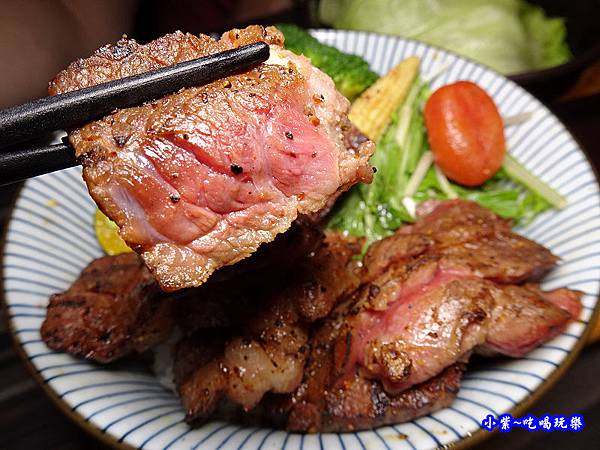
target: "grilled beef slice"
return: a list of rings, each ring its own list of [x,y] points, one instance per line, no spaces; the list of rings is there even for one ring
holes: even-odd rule
[[[537,278],[557,260],[546,248],[510,232],[509,222],[470,202],[452,201],[428,205],[416,223],[402,228],[394,235],[372,245],[364,259],[363,284],[345,297],[322,325],[317,324],[309,340],[311,348],[302,384],[293,395],[278,401],[271,407],[288,428],[295,431],[341,431],[362,429],[409,420],[448,404],[458,388],[462,364],[467,362],[473,350],[489,356],[497,353],[518,358],[559,333],[581,312],[580,293],[565,288],[544,293],[535,283],[517,285],[509,283]],[[409,399],[418,399],[422,408],[412,407]]]
[[[308,331],[311,323],[326,316],[342,293],[353,289],[358,283],[356,264],[351,258],[361,250],[357,240],[347,240],[337,234],[329,234],[322,245],[295,264],[283,270],[272,269],[251,280],[238,280],[235,287],[229,283],[225,286],[207,284],[199,289],[205,291],[210,304],[229,305],[226,319],[212,327],[183,328],[189,334],[178,345],[175,362],[175,381],[185,409],[187,420],[194,423],[202,422],[224,403],[239,405],[246,411],[253,409],[267,392],[282,393],[294,392],[302,380],[308,348]],[[195,302],[189,306],[194,309],[186,313],[188,323],[198,323],[192,319],[196,314],[204,316],[206,303]]]
[[[167,337],[171,331],[174,317],[173,302],[161,292],[153,277],[137,254],[129,253],[116,256],[109,256],[96,259],[83,270],[80,276],[66,292],[52,295],[47,308],[47,314],[41,328],[41,337],[49,347],[55,350],[63,351],[101,363],[110,362],[132,353],[140,353],[150,348]]]
[[[83,176],[91,195],[103,212],[118,224],[121,236],[143,259],[163,289],[168,291],[200,285],[216,270],[244,259],[288,228],[299,215],[317,215],[343,191],[358,182],[370,182],[373,173],[368,163],[375,144],[360,135],[347,119],[349,101],[336,91],[332,80],[310,64],[309,60],[283,49],[283,35],[273,27],[251,26],[245,29],[225,32],[220,40],[178,32],[169,34],[142,46],[129,38],[100,48],[91,57],[74,62],[50,83],[49,93],[54,95],[137,74],[258,41],[270,44],[271,59],[251,70],[201,86],[186,89],[141,106],[118,110],[102,119],[70,132],[69,138],[83,167]]]
[[[418,221],[370,247],[361,266],[352,258],[360,252],[361,242],[335,233],[322,234],[305,224],[297,223],[290,234],[281,236],[272,246],[274,252],[289,255],[289,259],[274,256],[266,247],[253,258],[265,258],[253,269],[230,273],[222,282],[213,281],[195,289],[182,291],[175,303],[162,299],[159,310],[147,307],[160,292],[138,257],[132,254],[96,260],[69,291],[52,297],[42,334],[50,346],[102,361],[144,349],[164,336],[175,320],[184,335],[177,347],[174,370],[175,382],[190,423],[197,424],[212,416],[242,411],[294,431],[343,431],[365,429],[409,420],[449,405],[455,397],[466,362],[472,353],[519,357],[561,332],[581,312],[580,293],[564,288],[544,292],[535,281],[558,260],[544,247],[511,232],[509,222],[470,202],[452,201],[422,204]],[[104,341],[106,330],[111,330],[111,342]],[[296,243],[305,249],[293,252]]]
[[[252,257],[236,266],[224,268],[215,279],[223,282],[211,284],[209,289],[187,289],[168,294],[161,291],[157,283],[139,255],[134,253],[102,257],[91,262],[68,290],[51,296],[41,331],[42,337],[50,348],[70,353],[101,363],[113,362],[134,352],[141,353],[167,338],[175,324],[191,332],[197,329],[221,326],[230,323],[242,300],[242,295],[232,296],[230,284],[236,285],[236,279],[260,279],[256,271],[272,271],[274,267],[285,270],[323,243],[323,233],[308,221],[296,221],[288,232],[279,236],[271,243],[265,245]]]

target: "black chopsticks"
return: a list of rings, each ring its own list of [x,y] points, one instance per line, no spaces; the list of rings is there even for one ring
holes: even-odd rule
[[[35,147],[23,145],[14,146],[19,143],[59,129],[69,129],[103,117],[116,109],[138,105],[174,92],[182,88],[204,84],[252,67],[269,58],[269,46],[261,41],[253,44],[137,75],[51,97],[46,97],[21,105],[6,109],[0,111],[0,186],[31,177],[76,165],[73,149],[64,143],[50,146]]]
[[[40,175],[71,167],[78,165],[73,148],[65,143],[51,145],[35,145],[23,147],[8,148],[6,152],[0,154],[0,186],[9,184]]]

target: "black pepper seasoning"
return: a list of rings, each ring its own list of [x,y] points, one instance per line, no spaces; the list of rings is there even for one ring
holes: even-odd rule
[[[286,138],[292,140],[294,139],[294,137],[292,133],[293,132],[287,131],[285,133]]]
[[[120,136],[115,136],[114,139],[117,145],[117,146],[122,147],[124,146],[127,140],[127,137],[118,135]]]

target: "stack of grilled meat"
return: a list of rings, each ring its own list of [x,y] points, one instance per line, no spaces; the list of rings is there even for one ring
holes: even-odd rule
[[[191,424],[224,414],[249,417],[297,431],[357,430],[408,420],[448,405],[454,397],[471,354],[520,356],[561,332],[580,311],[579,293],[564,288],[545,293],[535,282],[558,261],[547,249],[512,232],[509,222],[474,204],[465,201],[429,202],[420,206],[416,223],[402,227],[394,235],[371,245],[362,259],[363,240],[320,229],[319,222],[341,193],[357,182],[370,182],[374,170],[367,164],[375,146],[348,121],[349,102],[336,91],[333,82],[306,59],[282,48],[283,36],[277,29],[255,26],[225,33],[220,40],[176,32],[142,46],[129,38],[99,49],[92,57],[74,63],[51,82],[50,94],[59,94],[262,40],[270,44],[271,58],[256,68],[206,85],[187,89],[138,107],[119,110],[102,119],[69,132],[69,138],[83,167],[83,177],[96,204],[119,226],[122,237],[135,252],[94,260],[66,292],[51,296],[41,334],[49,347],[103,364],[145,352],[176,335],[180,337],[173,355],[174,383]]]
[[[402,227],[394,235],[373,244],[360,262],[361,241],[332,232],[323,233],[311,223],[299,222],[253,257],[256,261],[226,279],[212,281],[200,287],[169,294],[162,292],[139,256],[133,253],[99,259],[91,263],[68,291],[51,297],[41,335],[50,347],[103,363],[151,349],[177,329],[182,336],[174,353],[174,381],[190,423],[198,423],[214,416],[247,413],[256,419],[297,431],[334,431],[363,429],[409,420],[452,403],[468,360],[474,352],[487,356],[504,355],[518,358],[559,333],[580,313],[579,293],[565,288],[546,292],[536,282],[558,259],[545,248],[512,232],[510,222],[475,204],[463,201],[423,203],[416,223]]]

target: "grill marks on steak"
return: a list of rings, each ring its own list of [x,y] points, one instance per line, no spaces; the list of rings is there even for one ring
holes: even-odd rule
[[[237,280],[252,279],[257,276],[256,271],[285,270],[322,244],[323,236],[318,228],[304,220],[297,220],[287,233],[277,237],[274,242],[265,245],[248,261],[226,269],[219,273],[220,283],[211,284],[210,288],[188,289],[169,294],[162,292],[141,258],[133,253],[101,257],[91,262],[67,291],[51,296],[41,331],[42,338],[50,348],[103,363],[111,362],[133,353],[141,353],[166,339],[175,324],[190,333],[200,329],[231,326],[235,316],[232,312],[249,307],[245,302],[260,300],[239,295],[232,295],[229,285]]]
[[[333,233],[324,236],[306,222],[296,222],[292,230],[259,251],[254,269],[228,273],[231,278],[182,292],[176,301],[161,300],[166,310],[149,308],[159,289],[136,255],[130,254],[96,260],[67,292],[53,296],[41,334],[50,346],[104,362],[134,351],[141,351],[164,336],[175,320],[184,335],[177,347],[174,369],[175,382],[190,423],[200,423],[212,415],[227,416],[240,410],[293,431],[352,431],[410,420],[451,404],[457,392],[466,363],[473,351],[488,356],[499,354],[518,358],[559,333],[581,312],[580,292],[563,288],[545,292],[535,283],[513,284],[517,281],[536,279],[557,260],[546,248],[510,232],[510,223],[468,201],[425,204],[418,222],[371,246],[360,267],[352,257],[360,252],[362,242]],[[114,333],[109,344],[100,336],[109,328]]]
[[[251,70],[200,87],[190,88],[142,106],[117,111],[109,116],[71,132],[69,138],[84,166],[83,175],[91,195],[105,213],[119,225],[122,238],[142,256],[164,291],[200,285],[218,268],[233,264],[250,255],[261,245],[288,229],[299,214],[313,214],[327,207],[337,195],[359,181],[369,182],[373,174],[367,162],[374,149],[373,143],[358,135],[346,118],[350,103],[337,92],[331,79],[310,64],[306,58],[292,54],[281,47],[284,38],[277,29],[254,26],[225,33],[219,41],[180,33],[169,34],[143,46],[127,39],[100,49],[92,57],[74,63],[50,84],[50,94],[56,94],[135,74],[257,41],[265,41],[271,45],[271,60]]]
[[[473,276],[443,271],[438,262],[428,261],[423,257],[414,262],[423,265],[413,272],[406,272],[362,286],[353,307],[357,314],[347,316],[341,325],[346,331],[336,343],[335,356],[340,373],[350,376],[358,368],[367,377],[380,380],[389,394],[401,392],[434,376],[453,363],[465,360],[473,349],[479,348],[491,350],[508,356],[519,357],[560,333],[573,317],[569,312],[544,299],[544,295],[557,295],[556,291],[547,294],[525,287],[512,285],[504,286]]]
[[[348,367],[352,358],[352,346],[354,335],[352,320],[360,314],[355,296],[351,295],[331,313],[325,323],[314,331],[310,338],[311,348],[302,385],[289,397],[264,406],[266,410],[272,410],[274,415],[286,417],[285,427],[291,431],[306,432],[352,431],[377,427],[382,425],[407,421],[449,405],[458,391],[465,364],[455,363],[421,383],[399,392],[390,392],[382,381],[358,368],[356,364]],[[384,337],[384,329],[371,329],[372,333]],[[397,356],[393,350],[388,349],[390,355]],[[377,327],[381,324],[370,324]]]
[[[549,340],[562,332],[569,320],[579,317],[581,310],[580,293],[564,288],[548,291],[542,291],[537,284],[527,284],[523,286],[505,286],[493,285],[489,287],[495,306],[491,315],[488,334],[484,343],[475,350],[486,355],[499,353],[503,355],[514,357],[520,357],[533,350],[543,342]]]
[[[453,402],[458,392],[465,366],[459,363],[446,368],[442,373],[419,385],[395,395],[388,394],[380,383],[357,374],[346,380],[343,384],[332,390],[328,390],[327,383],[328,378],[327,365],[323,363],[312,365],[315,380],[305,384],[291,397],[267,406],[277,416],[287,417],[286,427],[289,431],[302,432],[342,432],[373,429],[380,426],[410,421],[448,406]]]
[[[372,245],[365,258],[367,281],[356,294],[354,309],[360,313],[344,321],[351,338],[338,341],[338,353],[349,355],[344,371],[351,372],[357,364],[367,376],[381,380],[389,392],[400,392],[441,372],[444,368],[465,357],[476,347],[485,353],[493,351],[516,357],[521,356],[562,331],[570,319],[577,317],[580,311],[579,293],[565,289],[543,293],[536,284],[521,286],[509,284],[538,278],[556,262],[557,258],[541,245],[513,233],[510,229],[510,223],[474,203],[456,200],[445,202],[429,202],[421,206],[421,216],[415,224],[401,229],[393,236]]]
[[[435,200],[422,203],[417,211],[419,218],[415,224],[402,227],[393,235],[371,245],[365,257],[365,281],[372,280],[394,265],[426,253],[438,255],[443,261],[442,265],[446,268],[460,271],[502,283],[519,283],[526,280],[538,279],[557,262],[558,258],[542,245],[511,232],[511,222],[474,203],[461,200],[454,200],[442,202]]]
[[[137,254],[124,254],[112,257],[108,256],[95,260],[83,270],[80,276],[66,292],[52,295],[47,310],[47,314],[41,328],[41,336],[45,343],[54,350],[63,351],[98,362],[107,363],[132,353],[142,353],[157,344],[168,336],[174,324],[173,300],[165,297]]]
[[[537,277],[557,260],[548,250],[511,232],[507,221],[470,202],[452,201],[434,204],[415,224],[402,228],[394,235],[372,245],[364,259],[363,284],[345,298],[311,336],[311,349],[303,383],[292,398],[279,407],[279,414],[288,414],[287,428],[297,431],[343,431],[361,429],[411,419],[449,403],[458,389],[461,367],[475,350],[485,355],[500,354],[519,357],[560,333],[581,311],[580,293],[566,289],[543,292],[537,284],[514,285],[509,283]],[[407,399],[422,398],[423,409],[411,408]],[[396,409],[393,404],[404,405],[408,410]]]
[[[342,373],[351,375],[359,366],[364,375],[381,381],[389,393],[397,393],[436,376],[446,367],[461,359],[474,347],[484,342],[489,321],[488,313],[493,307],[493,300],[483,285],[439,269],[437,261],[418,260],[406,268],[406,272],[379,279],[362,287],[353,306],[361,311],[355,316],[348,317],[344,322],[345,332],[335,345],[336,364]]]
[[[206,419],[220,406],[227,402],[239,405],[246,411],[254,408],[267,392],[280,393],[292,393],[302,381],[308,348],[308,335],[310,323],[328,314],[341,294],[356,287],[358,279],[352,257],[360,251],[360,242],[347,240],[336,234],[329,234],[315,251],[283,271],[274,268],[250,280],[241,281],[243,288],[229,285],[221,287],[207,285],[199,289],[222,298],[216,301],[222,304],[225,297],[230,296],[234,300],[224,300],[236,311],[228,311],[228,320],[216,329],[193,329],[193,333],[180,342],[176,354],[175,365],[176,382],[189,422],[200,422]],[[187,312],[187,317],[194,317],[194,313]]]
[[[164,36],[143,45],[125,37],[114,44],[108,44],[101,47],[90,57],[78,60],[69,65],[67,69],[59,73],[49,84],[49,94],[54,95],[95,85],[113,80],[135,75],[183,62],[206,55],[220,52],[256,42],[262,41],[270,45],[282,46],[284,41],[281,33],[273,27],[263,27],[254,25],[242,30],[235,29],[227,32],[218,41],[206,35],[194,35],[178,31]]]
[[[347,371],[346,366],[351,356],[352,335],[349,326],[349,320],[359,314],[357,294],[352,292],[327,318],[322,325],[317,325],[310,337],[310,351],[304,373],[303,383],[292,395],[284,398],[268,399],[262,408],[276,420],[285,419],[284,426],[291,431],[310,432],[349,431],[372,428],[387,424],[407,421],[449,405],[457,393],[464,368],[464,364],[455,364],[447,368],[440,374],[418,385],[399,393],[387,393],[380,381],[366,375],[360,370]],[[373,328],[372,334],[381,334],[384,330]],[[357,292],[365,291],[363,286]]]

